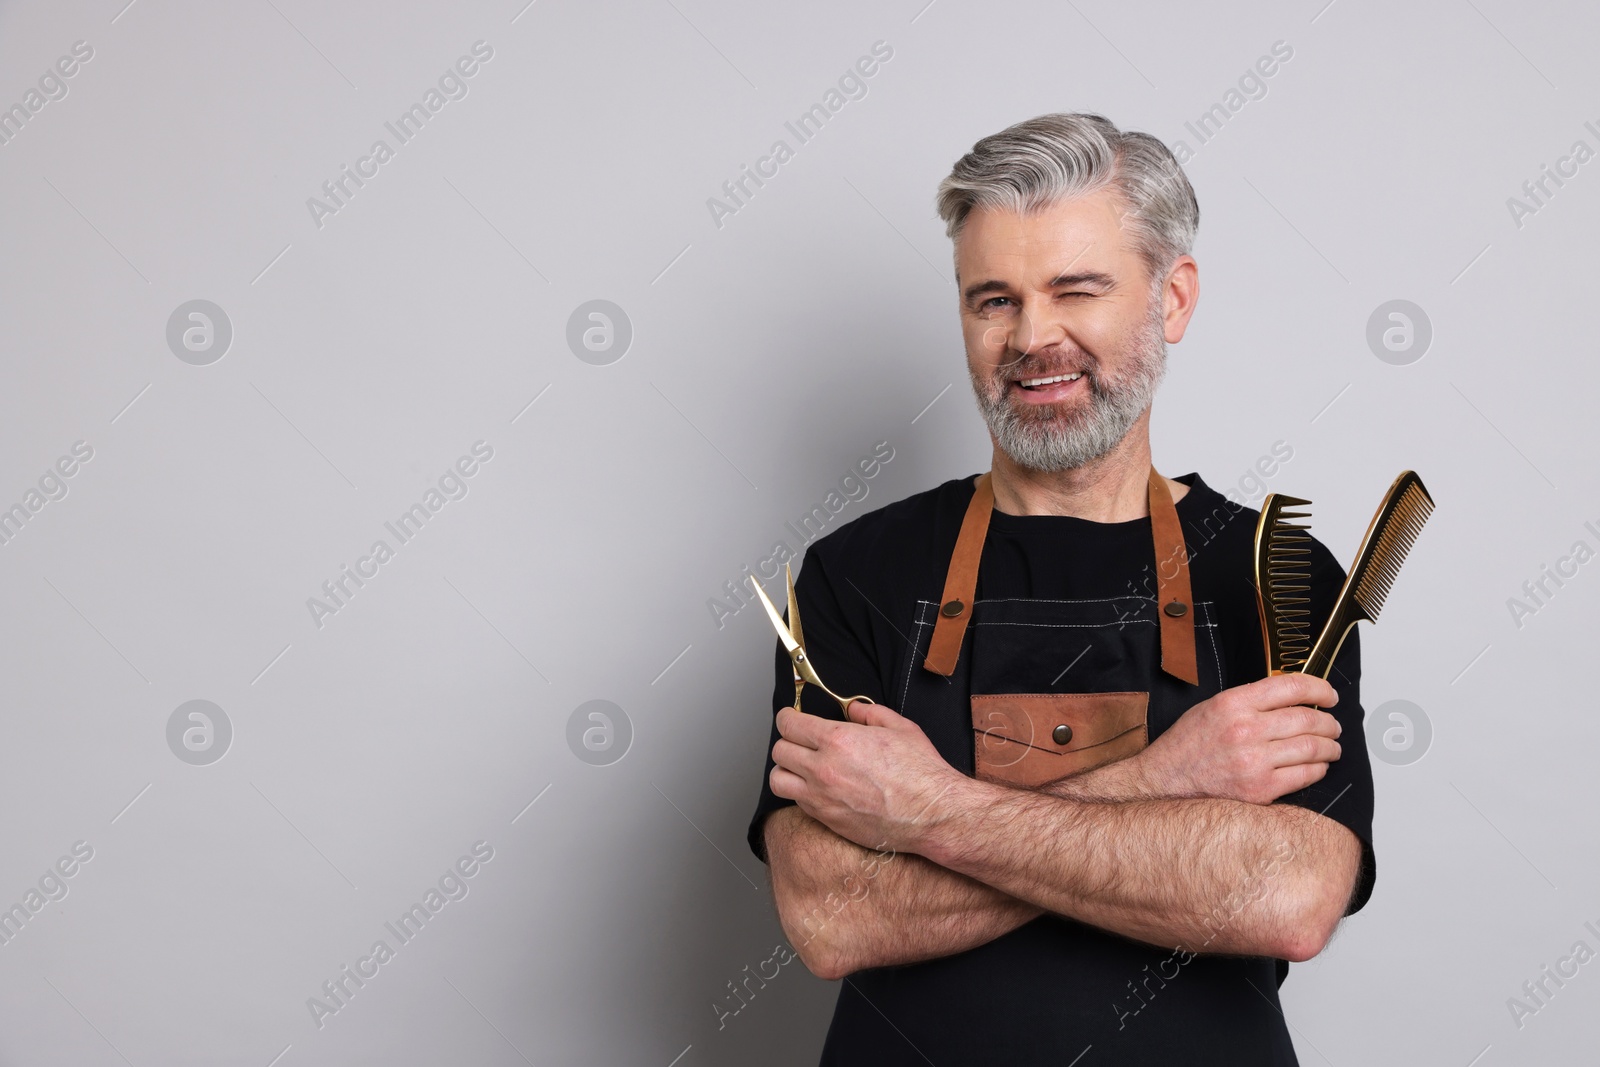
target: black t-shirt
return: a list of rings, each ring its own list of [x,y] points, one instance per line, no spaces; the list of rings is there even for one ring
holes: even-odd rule
[[[951,1053],[963,1041],[990,1054],[1004,1047],[1018,1064],[1035,1048],[1056,1053],[1049,1027],[1071,1027],[1067,1015],[1022,1020],[1036,991],[1057,1003],[1093,1002],[1088,1033],[1128,989],[1103,987],[1106,973],[1139,978],[1141,964],[1168,960],[1172,954],[1063,917],[1047,914],[985,946],[936,960],[860,972],[844,981],[823,1063],[925,1062],[916,1048],[929,1041]],[[968,476],[856,518],[810,545],[796,587],[807,651],[822,677],[837,693],[860,694],[898,710],[918,661],[911,639],[928,600],[937,600],[974,483]],[[1114,1056],[1119,1041],[1135,1063],[1169,1049],[1185,1063],[1291,1064],[1295,1062],[1276,997],[1289,963],[1255,957],[1196,956],[1132,1026],[1126,1018],[1103,1050]],[[978,600],[1156,596],[1151,519],[1106,523],[1068,516],[1016,516],[993,512],[979,570]],[[1251,563],[1258,510],[1234,504],[1191,473],[1176,479],[1191,488],[1175,503],[1189,551],[1193,599],[1215,611],[1215,624],[1201,640],[1216,639],[1222,689],[1258,680],[1267,673]],[[1341,698],[1331,712],[1343,725],[1342,754],[1320,782],[1278,800],[1316,810],[1350,828],[1363,844],[1362,872],[1348,914],[1364,906],[1376,875],[1371,839],[1373,787],[1359,696],[1359,637],[1352,629],[1328,676]],[[943,715],[917,723],[952,767],[973,774],[973,734],[969,717]],[[1312,541],[1311,572],[1313,635],[1328,617],[1346,573],[1320,541]],[[793,802],[775,796],[765,775],[747,841],[765,863],[763,824],[768,813]],[[774,713],[794,700],[789,660],[779,645],[775,658]],[[839,719],[839,706],[814,687],[806,687],[803,711]],[[1038,1039],[1017,1035],[1040,1026]]]

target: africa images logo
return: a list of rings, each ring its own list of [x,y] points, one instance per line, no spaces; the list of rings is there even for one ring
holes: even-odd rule
[[[882,39],[873,43],[869,55],[863,55],[837,79],[836,85],[828,87],[820,100],[793,120],[784,122],[784,129],[794,138],[795,145],[781,137],[772,142],[767,153],[756,159],[754,165],[741,164],[739,175],[721,183],[722,197],[708,197],[706,204],[713,225],[720,230],[726,218],[736,215],[768,181],[776,177],[782,167],[795,157],[798,147],[806,144],[816,137],[828,122],[850,102],[864,99],[869,93],[868,81],[894,56],[894,48]]]
[[[306,206],[317,229],[324,228],[326,218],[338,214],[364,185],[379,174],[381,167],[395,158],[398,146],[403,146],[420,134],[425,125],[450,102],[466,98],[469,91],[469,82],[494,55],[494,49],[482,39],[471,45],[471,56],[463,55],[439,76],[436,87],[430,86],[424,93],[420,102],[415,102],[393,121],[383,124],[396,141],[393,147],[383,138],[375,139],[367,153],[356,160],[354,170],[347,164],[341,166],[339,174],[321,185],[324,200],[314,196],[307,198]]]
[[[877,476],[885,465],[895,458],[895,450],[887,440],[876,442],[871,453],[859,459],[840,479],[836,488],[830,488],[820,503],[814,503],[801,517],[785,523],[784,527],[801,549],[820,536],[848,504],[864,502],[870,492],[868,481]],[[757,580],[750,565],[745,565],[739,577],[724,582],[723,589],[726,599],[715,596],[707,598],[706,605],[717,630],[722,630],[728,620],[756,601],[750,591],[750,583]],[[771,553],[760,560],[754,570],[764,580],[774,580],[781,572],[781,566],[799,557],[799,551],[785,537],[774,542]]]
[[[326,1019],[347,1007],[356,994],[381,973],[383,968],[397,957],[398,950],[413,941],[448,904],[466,899],[471,889],[470,881],[495,857],[494,847],[484,839],[474,843],[469,854],[462,855],[440,875],[435,885],[430,885],[421,898],[394,920],[382,924],[395,943],[391,945],[388,937],[381,937],[373,942],[368,953],[358,958],[353,967],[344,964],[334,977],[323,982],[320,996],[307,997],[306,1006],[317,1029],[323,1029]]]
[[[383,566],[395,558],[398,548],[415,539],[429,521],[443,509],[447,502],[465,498],[470,490],[469,481],[494,457],[494,448],[481,438],[471,446],[471,455],[463,455],[438,478],[437,488],[429,487],[420,500],[384,526],[396,543],[393,547],[383,538],[375,539],[367,554],[356,559],[354,567],[343,565],[337,577],[322,582],[322,591],[326,598],[308,597],[306,603],[312,621],[319,631],[324,627],[326,617],[335,615],[349,603],[357,592],[380,573]]]

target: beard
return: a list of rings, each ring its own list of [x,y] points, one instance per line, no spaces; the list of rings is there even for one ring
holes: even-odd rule
[[[968,368],[980,410],[997,446],[1020,467],[1049,474],[1083,466],[1114,450],[1140,416],[1148,410],[1167,367],[1161,300],[1153,299],[1149,313],[1122,353],[1123,371],[1113,378],[1105,372],[1099,359],[1080,348],[1060,355],[1031,354],[980,371]],[[1088,388],[1086,405],[1071,404],[1081,410],[1063,411],[1054,406],[1025,405],[1008,397],[1014,377],[1043,377],[1061,373],[1063,361],[1081,371]]]

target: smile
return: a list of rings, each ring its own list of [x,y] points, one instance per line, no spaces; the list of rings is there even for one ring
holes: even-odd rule
[[[1081,376],[1081,372],[1034,378],[1022,379],[1018,383],[1024,388],[1031,389],[1064,382],[1077,381]]]

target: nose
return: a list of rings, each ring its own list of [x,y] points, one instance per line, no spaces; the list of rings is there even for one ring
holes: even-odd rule
[[[1063,344],[1068,340],[1065,327],[1050,314],[1048,299],[1026,299],[1010,322],[992,327],[986,334],[986,339],[1003,361],[1009,351],[1011,362],[1018,362],[1031,355]]]

